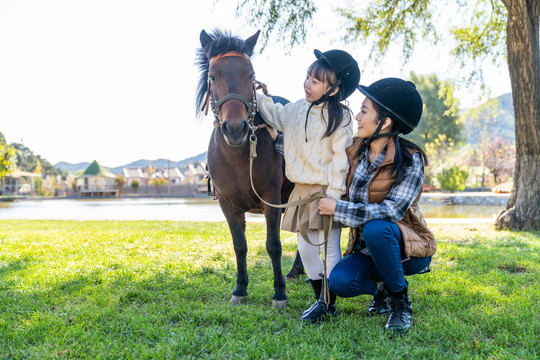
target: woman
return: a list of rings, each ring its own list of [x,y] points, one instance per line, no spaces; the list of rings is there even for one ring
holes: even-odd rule
[[[348,200],[322,199],[319,204],[320,213],[324,215],[334,215],[334,220],[351,227],[348,246],[344,257],[334,268],[329,278],[330,290],[342,298],[366,294],[374,295],[374,300],[369,309],[370,314],[390,314],[386,329],[400,334],[410,328],[412,321],[412,308],[408,293],[408,284],[404,276],[428,272],[432,256],[436,250],[434,235],[427,227],[418,207],[424,176],[424,164],[428,164],[425,153],[415,144],[397,135],[410,133],[419,123],[423,108],[422,100],[413,83],[395,78],[386,78],[367,86],[358,86],[358,90],[366,96],[356,120],[358,124],[358,136],[347,150],[350,166],[350,171],[347,178]]]

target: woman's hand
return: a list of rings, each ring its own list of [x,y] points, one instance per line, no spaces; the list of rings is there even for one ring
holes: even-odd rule
[[[337,201],[333,198],[329,196],[325,198],[320,199],[318,209],[319,207],[319,213],[322,215],[332,215],[334,214],[337,203]]]

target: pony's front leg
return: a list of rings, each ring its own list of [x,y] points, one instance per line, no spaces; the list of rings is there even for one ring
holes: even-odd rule
[[[280,240],[281,209],[272,208],[266,205],[264,210],[267,227],[266,249],[272,261],[274,276],[274,286],[275,292],[273,296],[273,308],[284,308],[287,304],[287,297],[285,290],[286,285],[281,266],[282,248]]]
[[[227,207],[222,205],[222,209],[226,218],[232,236],[234,249],[237,263],[237,284],[236,288],[233,292],[230,302],[234,305],[245,302],[247,295],[248,278],[247,271],[247,263],[246,259],[247,255],[247,243],[245,235],[245,214],[236,214],[232,212]]]

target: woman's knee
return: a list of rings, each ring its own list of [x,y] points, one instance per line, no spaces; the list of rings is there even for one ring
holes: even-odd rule
[[[362,254],[354,253],[342,259],[334,268],[330,274],[329,279],[329,284],[330,290],[340,297],[351,297],[366,294],[374,294],[376,286],[374,280],[369,277],[371,273],[374,265],[369,257]]]
[[[423,257],[421,258],[411,258],[403,263],[404,274],[408,276],[411,275],[421,274],[431,271],[429,266],[431,262],[432,257]]]
[[[338,296],[345,298],[357,296],[366,294],[375,295],[376,291],[376,283],[373,279],[365,278],[359,279],[350,277],[338,276],[333,276],[333,272],[329,279],[329,286],[330,290]]]
[[[372,220],[365,224],[363,230],[363,234],[365,243],[368,248],[372,246],[386,246],[385,244],[391,239],[395,238],[392,227],[390,222],[383,220]]]
[[[340,271],[335,272],[337,265],[330,274],[328,281],[330,290],[337,295],[341,297],[350,297],[352,292],[354,292],[354,288],[353,283],[354,279],[350,278],[347,273]]]

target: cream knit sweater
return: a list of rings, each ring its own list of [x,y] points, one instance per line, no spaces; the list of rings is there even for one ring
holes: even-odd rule
[[[352,142],[352,119],[347,111],[340,126],[328,137],[324,137],[327,127],[328,112],[324,109],[324,119],[321,115],[322,105],[313,106],[310,111],[306,126],[306,116],[310,103],[304,99],[284,105],[274,104],[271,98],[258,93],[257,98],[259,111],[267,123],[283,133],[284,139],[284,154],[286,165],[286,175],[292,182],[300,184],[323,185],[328,186],[326,193],[338,201],[346,191],[346,178],[349,168],[347,157],[345,150]]]

